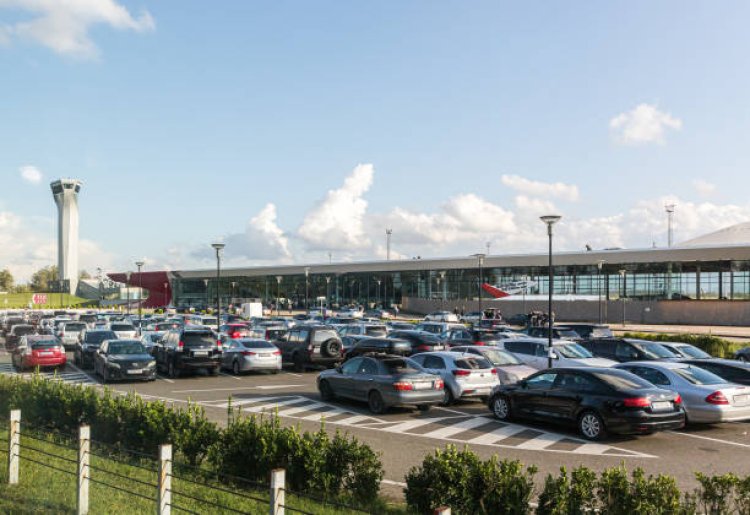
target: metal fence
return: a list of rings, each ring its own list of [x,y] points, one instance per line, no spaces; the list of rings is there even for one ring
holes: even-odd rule
[[[271,515],[283,515],[287,512],[311,515],[316,514],[288,505],[292,497],[310,500],[330,508],[351,512],[370,513],[361,509],[312,495],[287,489],[285,469],[272,470],[269,485],[239,477],[208,471],[199,467],[173,461],[173,448],[171,444],[160,445],[156,456],[111,446],[91,439],[91,428],[87,425],[79,426],[77,437],[60,433],[52,429],[27,427],[21,432],[21,410],[13,410],[10,414],[7,439],[0,439],[0,454],[7,454],[7,478],[9,485],[18,484],[23,460],[76,479],[76,508],[79,515],[89,513],[90,485],[113,490],[151,504],[158,515],[168,515],[173,512],[193,514],[222,512],[229,513],[257,513],[257,506],[267,506]],[[102,465],[92,465],[92,457],[140,469],[141,475],[152,479],[141,479],[112,470]],[[229,506],[216,500],[218,492],[234,496],[249,507]],[[240,492],[211,483],[213,477],[217,481],[230,481],[235,484],[242,484],[252,492]],[[133,460],[118,460],[112,452],[132,455]],[[188,485],[200,488],[204,495],[185,489]],[[43,449],[41,444],[54,447],[56,452]],[[184,504],[187,500],[192,501],[194,510]],[[195,511],[195,505],[200,506],[200,511]],[[268,497],[263,496],[263,491],[268,492]],[[106,452],[98,452],[100,447]]]

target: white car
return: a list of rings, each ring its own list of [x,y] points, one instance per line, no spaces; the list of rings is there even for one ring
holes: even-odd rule
[[[116,334],[118,339],[137,339],[137,332],[135,327],[131,323],[127,322],[112,322],[110,325],[110,330]]]
[[[459,319],[457,315],[448,311],[439,311],[428,314],[424,318],[425,321],[446,322],[458,323]]]
[[[410,356],[427,372],[438,375],[443,379],[445,387],[444,405],[449,405],[459,399],[468,397],[477,398],[484,401],[491,393],[493,388],[500,383],[496,369],[488,360],[481,356],[465,353],[442,351],[444,352],[427,352]]]
[[[553,367],[611,367],[617,364],[614,360],[594,357],[587,349],[576,343],[564,340],[553,340],[551,354]],[[547,369],[550,352],[548,346],[548,340],[539,338],[512,338],[495,342],[495,345],[512,353],[524,363],[538,370]]]

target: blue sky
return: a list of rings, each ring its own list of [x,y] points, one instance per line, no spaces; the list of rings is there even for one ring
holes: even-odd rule
[[[121,269],[144,255],[152,268],[202,266],[209,262],[208,244],[219,237],[228,241],[227,259],[234,264],[328,260],[382,258],[385,226],[394,228],[394,254],[403,257],[471,254],[491,241],[493,252],[533,251],[544,247],[544,227],[535,218],[551,210],[561,213],[559,248],[664,245],[665,237],[664,202],[676,202],[677,241],[750,218],[747,136],[750,126],[748,2],[584,2],[414,1],[342,2],[338,1],[150,2],[114,1],[0,0],[0,169],[6,181],[0,197],[0,265],[8,266],[20,276],[54,259],[54,208],[47,182],[64,175],[85,181],[80,201],[86,268]]]

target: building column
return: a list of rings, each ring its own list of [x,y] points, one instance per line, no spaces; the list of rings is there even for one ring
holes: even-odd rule
[[[695,298],[698,300],[702,299],[701,298],[701,273],[700,266],[696,266],[695,278],[696,286]]]

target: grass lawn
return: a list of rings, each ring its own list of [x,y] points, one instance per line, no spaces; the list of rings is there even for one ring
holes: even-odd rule
[[[48,302],[47,304],[39,305],[34,305],[35,308],[44,309],[56,309],[61,307],[61,304],[65,308],[69,306],[73,307],[90,301],[67,293],[63,294],[61,303],[61,297],[59,293],[46,293]],[[5,294],[0,294],[0,309],[7,309],[27,308],[32,301],[33,293],[7,293]]]
[[[50,513],[76,513],[76,476],[71,474],[77,470],[76,443],[48,437],[39,440],[23,434],[24,428],[22,422],[20,481],[18,485],[7,485],[7,456],[8,442],[7,426],[0,429],[0,513],[7,514]],[[157,462],[151,459],[135,457],[128,459],[92,442],[89,510],[93,514],[155,513],[156,508]],[[175,464],[173,471],[172,496],[173,513],[199,513],[222,514],[237,513],[268,514],[269,488],[255,487],[243,487],[209,477],[196,470]],[[354,512],[348,509],[338,508],[287,493],[287,506],[312,514],[335,515]],[[373,509],[379,513],[404,514],[403,507],[389,507],[381,503]],[[115,488],[94,482],[95,480],[107,483]],[[62,469],[55,470],[39,463]],[[130,494],[117,489],[129,490]]]

